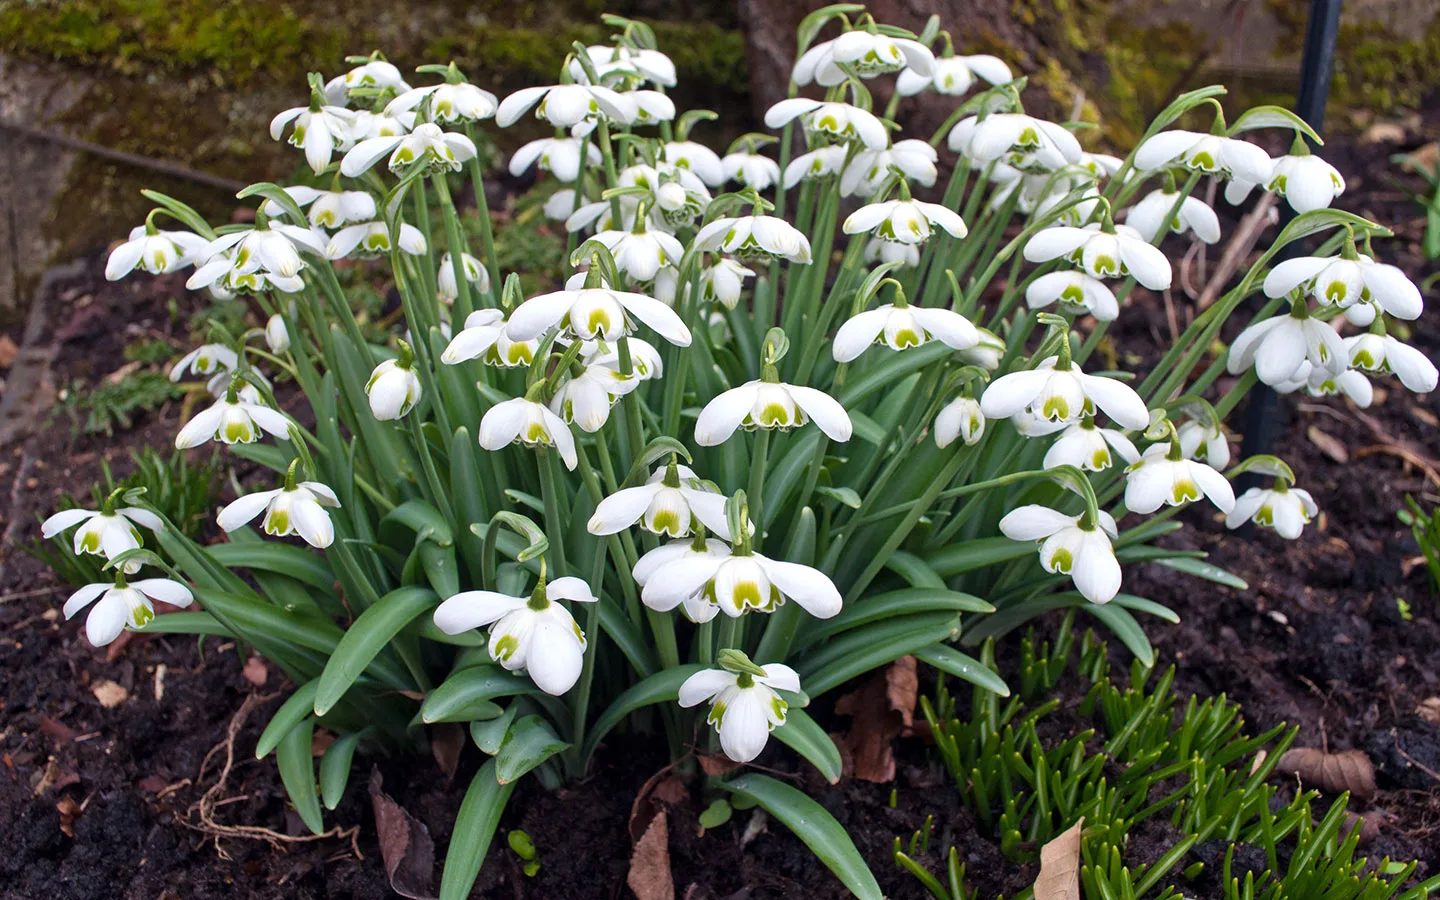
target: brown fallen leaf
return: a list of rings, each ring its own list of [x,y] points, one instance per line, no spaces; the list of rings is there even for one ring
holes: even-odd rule
[[[1379,835],[1384,821],[1387,817],[1385,813],[1378,811],[1372,811],[1361,815],[1348,810],[1344,814],[1344,818],[1340,830],[1341,837],[1347,836],[1353,830],[1358,828],[1359,832],[1358,845],[1363,846],[1371,842]]]
[[[668,847],[668,813],[663,809],[658,812],[634,847],[627,876],[627,884],[639,900],[675,900],[675,891]]]
[[[667,765],[649,778],[641,788],[633,801],[628,823],[628,833],[633,846],[641,839],[656,815],[666,806],[677,806],[689,797],[689,793],[682,780],[672,774],[674,765]]]
[[[452,782],[457,769],[461,753],[468,739],[467,729],[459,723],[439,723],[431,727],[431,747],[432,755],[446,778],[447,790]]]
[[[386,794],[382,790],[382,777],[377,767],[372,767],[369,785],[369,793],[375,818],[381,855],[392,889],[401,895],[412,900],[433,900],[432,884],[434,871],[434,845],[426,827]]]
[[[1083,817],[1068,829],[1045,844],[1040,851],[1040,871],[1034,885],[1034,900],[1081,900],[1079,876],[1083,822]]]
[[[19,349],[12,339],[8,335],[0,334],[0,368],[8,369],[13,366],[18,355]]]
[[[42,716],[39,723],[40,731],[58,745],[71,742],[79,735],[78,731],[53,718],[46,716]]]
[[[91,692],[105,709],[113,708],[120,705],[128,699],[129,693],[124,687],[112,681],[102,680],[92,685]]]
[[[1365,800],[1373,796],[1376,790],[1373,765],[1364,751],[1352,750],[1331,754],[1317,748],[1295,748],[1283,753],[1274,770],[1280,774],[1296,776],[1304,783],[1316,786],[1329,793],[1336,794],[1347,791],[1356,799]]]
[[[1349,462],[1349,453],[1344,443],[1335,437],[1312,425],[1306,428],[1307,438],[1327,457],[1335,462],[1343,464]]]
[[[1432,724],[1440,724],[1440,697],[1429,697],[1422,701],[1415,711],[1418,716],[1424,720]]]
[[[73,822],[83,813],[83,806],[76,801],[70,795],[66,794],[54,805],[60,816],[59,829],[68,837],[74,838]]]
[[[268,669],[264,661],[256,654],[250,657],[242,668],[242,677],[253,686],[260,687],[264,685],[268,678]]]
[[[894,780],[896,769],[892,741],[913,723],[913,713],[917,698],[918,684],[914,658],[907,656],[897,660],[882,673],[876,673],[858,690],[836,700],[835,712],[852,717],[852,726],[843,741],[853,761],[853,777],[875,783],[887,783]]]
[[[727,774],[739,768],[741,764],[722,756],[697,755],[697,759],[702,770],[707,776],[715,777]]]

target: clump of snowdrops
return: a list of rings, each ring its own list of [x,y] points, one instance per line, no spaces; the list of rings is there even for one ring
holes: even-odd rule
[[[598,745],[618,726],[653,730],[677,759],[713,753],[746,764],[776,736],[834,781],[842,768],[836,746],[804,710],[810,698],[905,654],[1003,692],[1004,683],[961,649],[1007,633],[1043,611],[1075,605],[1095,615],[1148,664],[1153,657],[1135,613],[1174,618],[1161,604],[1122,592],[1126,562],[1152,560],[1201,577],[1235,580],[1187,553],[1154,546],[1191,502],[1295,538],[1317,510],[1288,467],[1273,456],[1234,461],[1223,422],[1254,382],[1369,403],[1371,378],[1392,375],[1416,392],[1435,388],[1435,367],[1385,329],[1422,311],[1419,291],[1370,246],[1385,228],[1328,207],[1344,183],[1306,144],[1315,134],[1289,112],[1264,106],[1227,121],[1215,86],[1177,98],[1124,159],[1083,151],[1074,127],[1026,115],[1020,78],[994,56],[959,56],[935,21],[918,37],[842,4],[812,14],[801,27],[791,93],[764,116],[773,134],[744,134],[722,155],[694,139],[714,113],[675,109],[676,70],[643,23],[611,17],[613,43],[573,49],[550,84],[498,99],[450,65],[421,66],[419,87],[377,53],[330,82],[312,75],[307,103],[276,115],[270,132],[301,149],[315,177],[303,185],[253,184],[254,223],[216,227],[168,196],[109,258],[108,278],[193,268],[188,288],[250,297],[266,327],[215,338],[181,359],[173,374],[205,376],[213,401],[179,430],[178,448],[217,442],[273,473],[218,512],[227,541],[199,547],[132,491],[46,521],[46,536],[74,528],[75,551],[104,555],[115,580],[79,589],[64,606],[100,645],[126,629],[224,635],[252,645],[299,686],[260,738],[260,756],[274,750],[296,810],[316,832],[344,791],[356,746],[386,750],[422,741],[426,723],[464,722],[488,760],[471,783],[450,848],[442,897],[467,893],[516,778],[531,772],[549,787],[583,776]],[[1094,353],[1136,284],[1158,293],[1173,283],[1165,237],[1217,242],[1219,218],[1195,193],[1210,178],[1237,204],[1255,190],[1279,193],[1299,214],[1147,372],[1103,370]],[[498,266],[474,135],[534,116],[555,130],[511,156],[513,174],[539,168],[554,191],[544,209],[571,234],[568,270],[538,273],[546,287],[530,297]],[[711,780],[793,826],[860,896],[879,891],[834,820],[796,789],[753,772]],[[365,340],[333,264],[365,258],[399,291],[404,319],[382,346]],[[934,136],[903,139],[895,121],[908,96],[930,92],[955,97],[956,111]],[[1292,153],[1274,160],[1243,135],[1261,127],[1294,133]],[[341,735],[314,770],[310,739],[317,724]],[[1226,352],[1213,352],[1222,329],[1236,314],[1249,324]],[[1314,252],[1275,263],[1279,251],[1314,234]],[[1266,481],[1236,498],[1230,479],[1247,470]],[[877,78],[896,87],[883,110],[871,98]],[[155,616],[155,601],[198,609]]]

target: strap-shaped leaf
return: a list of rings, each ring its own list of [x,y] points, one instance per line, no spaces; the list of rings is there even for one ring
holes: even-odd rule
[[[510,674],[497,666],[475,666],[455,672],[426,697],[420,712],[421,720],[427,724],[442,722],[498,718],[504,711],[490,700],[497,697],[540,694],[540,690],[526,678]]]
[[[301,686],[282,704],[258,739],[255,754],[257,759],[265,757],[279,745],[282,741],[304,718],[313,714],[314,698],[319,685],[318,680],[313,680]]]
[[[496,780],[496,762],[491,760],[485,763],[472,779],[457,816],[454,830],[446,855],[442,876],[440,900],[464,900],[468,897],[485,857],[505,807],[514,789],[514,783],[502,784]]]
[[[619,695],[592,725],[583,748],[583,762],[587,764],[598,745],[611,729],[632,712],[645,706],[677,700],[680,687],[689,677],[705,667],[698,664],[689,664],[661,671],[642,680]]]
[[[996,536],[960,542],[930,555],[926,561],[935,572],[943,578],[947,578],[1002,562],[1007,562],[1035,552],[1034,544],[1027,542],[1016,542],[1002,536]]]
[[[993,670],[979,661],[947,645],[936,644],[914,652],[916,658],[941,670],[992,692],[1002,697],[1009,697],[1011,692],[1004,680]]]
[[[429,589],[417,587],[402,587],[387,594],[357,617],[338,643],[319,679],[314,704],[315,715],[325,715],[344,695],[359,676],[392,639],[414,619],[434,608],[439,602],[438,597]]]
[[[749,773],[730,780],[718,782],[718,786],[760,806],[794,832],[859,900],[883,900],[883,895],[873,875],[845,830],[825,808],[799,790],[768,776],[756,773]]]
[[[1154,665],[1154,651],[1143,629],[1130,613],[1125,609],[1113,604],[1100,605],[1084,604],[1082,608],[1106,624],[1144,667],[1149,668]]]
[[[517,704],[512,703],[499,718],[485,721],[474,721],[470,723],[470,731],[473,741],[482,752],[492,756],[498,753],[509,732],[518,710]]]
[[[804,687],[812,696],[817,696],[851,678],[950,637],[958,627],[958,615],[943,612],[921,614],[888,619],[850,630],[804,656],[795,666]]]
[[[1243,579],[1214,564],[1199,559],[1183,557],[1174,557],[1156,560],[1160,564],[1184,573],[1239,590],[1248,590],[1248,583]]]
[[[232,542],[207,546],[206,551],[214,560],[227,568],[243,568],[258,569],[286,576],[326,592],[333,592],[336,576],[323,557],[301,547],[273,542]]]
[[[210,613],[202,611],[183,611],[153,618],[149,623],[134,630],[142,633],[185,634],[225,637],[236,637]]]
[[[843,762],[838,748],[828,734],[804,710],[792,707],[787,712],[785,724],[775,729],[774,736],[806,759],[832,784],[837,784],[842,774]]]
[[[307,716],[288,731],[277,747],[277,768],[286,791],[299,816],[312,833],[319,834],[324,831],[323,816],[317,791],[312,744],[315,720],[314,716]]]
[[[990,603],[969,594],[942,588],[914,588],[902,589],[864,598],[848,607],[831,619],[814,621],[802,633],[795,645],[795,649],[803,649],[852,629],[875,622],[923,613],[938,612],[952,613],[961,612],[991,613],[996,609]]]
[[[337,738],[325,752],[321,759],[319,781],[322,802],[327,809],[334,810],[342,799],[350,775],[351,767],[356,748],[362,735],[362,732],[351,732]]]
[[[495,778],[501,784],[511,784],[555,754],[569,748],[570,744],[560,739],[551,726],[541,715],[523,717],[512,726],[495,756]]]

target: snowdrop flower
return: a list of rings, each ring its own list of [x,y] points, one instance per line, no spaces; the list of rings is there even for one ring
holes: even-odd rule
[[[777,162],[757,153],[737,152],[728,154],[720,160],[725,180],[733,180],[759,191],[764,191],[779,181],[781,176],[780,170]]]
[[[976,328],[979,341],[976,346],[958,353],[957,358],[963,364],[976,366],[991,372],[997,370],[1007,350],[1005,342],[992,332],[982,327]]]
[[[1058,303],[1061,309],[1074,314],[1089,313],[1098,321],[1105,322],[1113,321],[1118,317],[1119,307],[1116,297],[1104,282],[1083,271],[1070,270],[1047,273],[1034,280],[1026,290],[1026,302],[1030,309],[1039,309]]]
[[[1039,553],[1042,566],[1047,572],[1069,575],[1082,596],[1091,603],[1104,604],[1113,599],[1121,586],[1121,570],[1112,546],[1112,539],[1118,534],[1114,519],[1101,509],[1096,521],[1087,521],[1088,515],[1070,516],[1045,506],[1027,505],[1011,511],[999,523],[1002,534],[1017,542],[1040,541]]]
[[[787,717],[788,704],[776,691],[799,692],[800,684],[798,674],[791,668],[778,662],[759,667],[745,659],[748,667],[737,672],[726,669],[706,669],[693,674],[681,685],[678,696],[680,706],[687,708],[709,701],[711,705],[706,722],[716,728],[725,755],[737,763],[746,763],[756,758],[764,748],[773,729],[784,724]],[[724,650],[721,661],[723,666],[734,651]]]
[[[194,599],[189,588],[179,582],[162,578],[144,579],[128,585],[122,572],[113,583],[94,583],[83,586],[70,595],[63,607],[65,618],[69,619],[98,599],[86,619],[86,636],[93,646],[100,647],[113,642],[128,625],[139,628],[153,620],[155,615],[152,601],[161,601],[177,607],[187,607]]]
[[[1278,393],[1292,393],[1304,387],[1311,396],[1320,397],[1342,395],[1348,398],[1360,408],[1368,408],[1374,400],[1373,386],[1362,370],[1352,368],[1335,375],[1326,370],[1313,368],[1307,361],[1302,366],[1295,379],[1273,386]]]
[[[1180,202],[1180,191],[1155,190],[1148,194],[1131,208],[1126,215],[1125,224],[1135,229],[1144,240],[1152,243],[1167,230],[1180,235],[1190,231],[1204,243],[1213,244],[1220,239],[1221,233],[1219,222],[1215,212],[1202,200],[1193,196],[1187,196]],[[1166,227],[1166,218],[1178,200],[1181,207]]]
[[[675,65],[668,56],[657,50],[616,45],[592,45],[585,48],[590,61],[602,81],[617,80],[627,77],[641,77],[663,87],[673,87],[678,83]],[[588,82],[588,74],[579,59],[572,59],[568,69],[574,81],[584,84]]]
[[[287,124],[294,123],[288,143],[304,150],[307,162],[315,174],[320,174],[329,165],[335,150],[348,142],[353,112],[336,105],[321,105],[316,99],[309,106],[292,108],[277,114],[270,123],[270,134],[273,140],[280,140]]]
[[[663,361],[659,351],[652,345],[641,339],[634,337],[627,338],[631,360],[632,374],[641,381],[646,381],[660,377],[663,371]],[[618,373],[622,368],[618,347],[614,347],[601,341],[586,341],[582,346],[581,357],[585,365],[604,366]]]
[[[838,144],[825,146],[798,156],[789,163],[784,171],[783,183],[787,189],[792,188],[803,180],[817,179],[838,173],[844,165],[848,150],[843,146]]]
[[[896,91],[902,96],[912,96],[932,88],[939,94],[950,96],[960,96],[968,92],[977,76],[992,85],[1004,84],[1013,80],[1013,75],[1008,65],[995,56],[981,54],[968,56],[948,56],[935,58],[933,70],[928,77],[914,70],[908,69],[899,74],[896,81]]]
[[[192,417],[180,431],[174,441],[177,449],[187,449],[201,445],[212,439],[228,444],[255,442],[263,432],[279,439],[289,439],[290,421],[286,416],[264,404],[257,390],[251,385],[238,386],[233,379],[226,394],[209,407]]]
[[[573,182],[579,177],[582,165],[599,166],[602,160],[600,150],[586,139],[569,138],[543,138],[529,142],[517,150],[510,159],[509,170],[512,175],[518,177],[534,165],[551,172],[556,178],[564,182]]]
[[[211,343],[202,345],[189,352],[176,362],[169,373],[169,377],[172,382],[179,382],[187,370],[192,374],[209,376],[232,373],[238,366],[238,358],[236,352],[225,345]]]
[[[196,260],[204,260],[186,282],[186,287],[191,290],[207,287],[226,277],[232,280],[237,276],[263,274],[280,289],[293,292],[303,287],[297,274],[307,265],[299,253],[302,249],[323,256],[325,248],[323,234],[297,226],[270,222],[219,236],[207,245]]]
[[[279,354],[287,352],[291,345],[289,332],[283,316],[277,313],[272,315],[267,319],[264,334],[267,346],[272,353]]]
[[[937,445],[943,449],[955,441],[957,437],[962,439],[967,446],[972,446],[982,438],[985,430],[986,419],[978,401],[968,396],[961,396],[941,409],[936,418],[933,429]]]
[[[1157,170],[1168,165],[1177,164],[1194,171],[1257,184],[1269,182],[1273,168],[1272,160],[1260,147],[1246,141],[1218,135],[1179,130],[1171,130],[1154,135],[1137,148],[1134,158],[1134,168],[1143,171]]]
[[[693,172],[707,187],[720,187],[733,173],[728,175],[719,156],[709,148],[694,141],[673,141],[663,145],[661,149],[661,160],[679,169]]]
[[[895,262],[904,267],[914,268],[918,266],[920,261],[920,249],[918,245],[875,238],[867,241],[864,252],[864,258],[867,264],[878,261],[885,263]]]
[[[354,113],[349,128],[349,139],[351,143],[339,148],[348,150],[353,143],[372,138],[401,136],[407,133],[414,127],[415,114],[406,113],[396,116],[360,110]]]
[[[1231,453],[1228,440],[1218,425],[1207,425],[1198,420],[1193,419],[1181,425],[1177,430],[1177,438],[1180,444],[1182,453],[1187,459],[1196,459],[1203,450],[1205,461],[1212,467],[1222,471],[1230,465]],[[1126,461],[1133,462],[1134,458]]]
[[[157,533],[164,529],[163,521],[153,513],[138,507],[115,508],[112,494],[100,511],[70,509],[54,513],[43,522],[41,528],[42,538],[49,539],[76,525],[80,525],[73,537],[73,553],[78,554],[102,555],[109,561],[123,553],[140,547],[142,543],[138,525]],[[133,574],[139,571],[141,564],[137,559],[121,564],[125,574]]]
[[[517,597],[484,590],[461,592],[442,602],[433,615],[435,625],[448,634],[459,634],[478,627],[489,626],[489,654],[508,671],[524,670],[536,685],[548,694],[559,696],[570,690],[579,678],[587,639],[568,610],[555,600],[595,604],[598,599],[584,581],[575,577],[561,577],[545,583],[542,569],[541,580],[528,597]]]
[[[422,387],[414,368],[412,350],[406,342],[400,341],[400,354],[398,358],[384,360],[375,367],[365,386],[371,412],[378,421],[392,421],[403,417],[410,412],[422,396]]]
[[[652,282],[662,266],[677,266],[684,253],[684,248],[674,236],[661,231],[644,230],[643,222],[636,222],[637,231],[603,231],[596,234],[595,239],[606,247],[611,253],[618,269],[636,282]]]
[[[584,203],[583,195],[577,197],[575,189],[567,188],[555,191],[546,202],[543,208],[545,215],[548,219],[562,221],[570,217],[577,207],[577,200],[583,207]]]
[[[695,539],[670,541],[644,554],[637,562],[632,571],[632,577],[642,589],[661,568],[674,561],[699,557],[722,559],[730,555],[730,548],[724,541],[713,538],[703,538],[698,531]],[[718,613],[720,607],[706,595],[706,586],[702,585],[691,594],[677,599],[678,595],[668,594],[658,599],[652,595],[644,601],[649,607],[660,612],[667,612],[678,606],[691,622],[702,623],[712,620]]]
[[[311,225],[334,229],[353,222],[367,222],[377,218],[377,208],[373,195],[364,191],[324,191],[300,185],[284,188],[285,192],[302,208],[309,207],[307,218]],[[275,218],[285,213],[283,207],[273,200],[266,200],[262,207],[266,215]]]
[[[725,496],[707,488],[691,469],[672,460],[667,466],[656,468],[644,485],[620,490],[601,501],[587,524],[590,533],[596,535],[615,534],[639,522],[646,531],[675,538],[689,537],[697,523],[727,541],[732,540],[727,521]]]
[[[399,92],[410,91],[409,85],[404,81],[399,69],[391,63],[383,59],[373,58],[353,68],[349,72],[331,79],[325,86],[325,95],[330,102],[337,105],[343,105],[349,93],[360,88],[390,89]]]
[[[663,93],[655,90],[632,90],[619,95],[631,102],[635,111],[633,118],[633,125],[647,125],[673,120],[676,114],[676,110],[673,100]]]
[[[1026,410],[1049,422],[1075,423],[1087,415],[1093,416],[1097,407],[1124,428],[1133,430],[1146,429],[1150,420],[1149,412],[1144,402],[1134,390],[1122,382],[1110,378],[1085,374],[1073,363],[1063,369],[1058,367],[1059,357],[1053,356],[1042,360],[1036,368],[1008,373],[990,383],[981,398],[981,407],[987,418],[1010,418]]]
[[[398,173],[415,165],[423,165],[427,171],[460,171],[463,163],[475,157],[476,148],[469,138],[461,134],[442,131],[435,123],[419,124],[409,135],[375,137],[360,141],[346,155],[341,163],[341,173],[347,177],[357,177],[370,169],[384,156],[389,155],[388,166],[391,171]]]
[[[735,309],[738,305],[746,278],[755,276],[755,272],[737,261],[722,257],[710,266],[703,269],[701,273],[702,297],[706,300],[720,303],[728,309]]]
[[[262,527],[267,535],[282,537],[297,534],[313,547],[323,550],[332,544],[335,536],[334,527],[326,507],[337,508],[341,505],[333,490],[322,483],[310,481],[295,482],[293,465],[281,488],[244,495],[224,507],[217,516],[217,524],[228,533],[243,527],[263,512],[264,516]]]
[[[939,204],[913,200],[890,200],[863,206],[844,220],[843,229],[846,234],[872,232],[878,239],[910,244],[921,244],[930,238],[933,226],[938,226],[955,238],[964,238],[968,232],[967,226],[959,214]]]
[[[633,100],[606,87],[596,85],[570,84],[523,88],[507,97],[500,103],[496,115],[496,123],[501,127],[509,127],[534,107],[536,117],[543,119],[558,128],[567,128],[589,122],[601,117],[620,124],[628,124],[634,120],[638,111]]]
[[[1364,371],[1394,374],[1407,389],[1417,393],[1427,393],[1436,389],[1439,374],[1434,363],[1420,351],[1387,334],[1368,333],[1344,339],[1346,358],[1351,366]]]
[[[954,311],[938,307],[917,307],[903,304],[885,304],[853,316],[838,329],[833,341],[832,354],[836,362],[847,363],[859,357],[871,344],[882,343],[894,350],[920,346],[934,338],[957,350],[969,349],[979,344],[979,334],[969,320]]]
[[[187,231],[161,231],[148,223],[132,229],[127,240],[115,248],[108,257],[105,272],[106,280],[116,281],[138,268],[152,274],[164,274],[173,272],[190,265],[210,242],[204,238]]]
[[[782,127],[797,118],[802,118],[802,124],[807,132],[822,134],[845,140],[857,140],[870,150],[883,150],[889,146],[888,130],[878,117],[868,111],[846,103],[820,101],[807,98],[790,98],[778,102],[767,111],[764,120],[767,127],[774,129]]]
[[[911,139],[896,142],[889,149],[875,150],[863,150],[855,154],[844,170],[840,184],[842,195],[873,196],[893,174],[926,187],[934,186],[937,176],[937,151],[927,141]]]
[[[823,392],[809,387],[780,383],[772,365],[766,365],[765,376],[719,394],[702,409],[695,425],[695,439],[700,446],[716,446],[728,440],[739,427],[748,430],[787,430],[800,427],[813,419],[822,432],[834,441],[844,442],[850,439],[854,427],[842,404]]]
[[[1165,254],[1146,240],[1134,229],[1125,225],[1115,225],[1113,231],[1103,230],[1098,222],[1083,227],[1057,226],[1045,228],[1033,235],[1026,243],[1023,250],[1024,258],[1032,262],[1043,262],[1064,257],[1098,278],[1117,278],[1130,275],[1147,288],[1157,291],[1169,288],[1172,280],[1171,266]]]
[[[1273,192],[1285,198],[1298,214],[1328,207],[1345,189],[1344,179],[1333,166],[1308,152],[1301,154],[1291,154],[1275,158],[1270,178],[1262,183],[1265,190]],[[1233,205],[1242,204],[1257,184],[1234,178],[1226,187],[1224,198]]]
[[[367,223],[348,226],[332,235],[325,247],[325,257],[332,260],[343,259],[354,254],[362,258],[372,258],[388,254],[392,248],[390,229],[385,221],[374,221]],[[418,228],[402,222],[399,231],[399,250],[410,255],[424,255],[427,251],[427,245],[423,234]]]
[[[698,591],[713,599],[721,611],[732,618],[742,616],[749,610],[770,613],[792,599],[805,611],[818,618],[829,618],[839,613],[842,605],[841,594],[827,575],[809,566],[774,560],[748,550],[743,543],[728,556],[700,555],[678,558],[658,567],[642,588],[642,601],[654,609],[673,608]]]
[[[510,316],[508,332],[512,339],[526,341],[540,337],[552,328],[559,327],[564,335],[581,340],[602,340],[612,343],[634,331],[633,317],[675,345],[688,346],[691,342],[691,334],[677,314],[662,302],[638,293],[618,291],[595,286],[599,284],[598,271],[592,271],[593,278],[587,278],[587,287],[559,291],[536,296],[520,304]]]
[[[1342,339],[1331,325],[1309,315],[1303,304],[1296,304],[1290,314],[1282,314],[1248,326],[1230,346],[1227,368],[1231,374],[1239,374],[1254,365],[1259,380],[1268,385],[1277,385],[1294,379],[1304,362],[1338,375],[1347,366],[1348,356]]]
[[[1079,142],[1068,130],[1057,124],[1016,113],[993,113],[982,119],[971,116],[956,124],[949,133],[947,140],[949,148],[982,165],[1001,160],[1023,171],[1051,171],[1080,161],[1082,152]]]
[[[612,406],[620,397],[633,391],[641,383],[637,375],[622,375],[617,369],[601,365],[590,365],[585,367],[580,375],[572,377],[556,391],[550,403],[550,409],[568,423],[573,423],[583,431],[590,433],[598,432],[607,422]]]
[[[1185,458],[1178,441],[1163,441],[1148,447],[1140,459],[1126,467],[1125,508],[1142,515],[1153,513],[1163,505],[1177,506],[1206,497],[1221,511],[1228,514],[1236,503],[1233,490],[1222,473],[1204,463]]]
[[[480,358],[487,364],[506,368],[532,364],[540,340],[516,341],[509,336],[503,312],[497,309],[480,309],[468,315],[461,331],[453,337],[440,357],[442,364],[455,365],[465,361]]]
[[[452,302],[459,297],[459,283],[456,278],[455,268],[452,253],[446,252],[441,258],[437,271],[436,281],[438,298],[448,303]],[[482,293],[490,290],[490,280],[488,271],[479,259],[467,253],[461,253],[461,266],[466,282],[476,286]]]
[[[797,60],[793,68],[792,79],[797,85],[806,85],[813,81],[827,88],[843,83],[847,75],[842,66],[847,67],[864,79],[902,70],[912,71],[921,77],[928,77],[933,73],[936,60],[929,48],[915,40],[892,37],[859,29],[844,32],[836,39],[815,44]]]
[[[388,103],[385,109],[387,115],[395,116],[416,110],[426,97],[430,97],[430,116],[432,121],[450,124],[458,122],[473,122],[490,118],[496,114],[498,101],[495,95],[472,84],[462,81],[414,88],[403,92]]]
[[[720,218],[701,228],[694,239],[692,248],[699,251],[728,253],[749,261],[765,263],[781,259],[806,264],[811,263],[811,249],[808,239],[797,229],[781,218],[762,215]]]
[[[1298,538],[1307,524],[1318,514],[1318,507],[1309,491],[1289,486],[1281,479],[1274,488],[1266,489],[1252,487],[1237,498],[1225,521],[1226,527],[1233,530],[1249,522],[1265,527],[1273,528],[1282,538],[1293,540]]]
[[[495,451],[513,443],[539,447],[555,446],[567,468],[573,471],[579,462],[572,433],[563,420],[543,404],[524,397],[501,402],[491,407],[484,415],[479,427],[479,445],[486,450]]]
[[[1141,456],[1134,445],[1120,430],[1096,427],[1093,417],[1087,417],[1066,427],[1046,453],[1042,466],[1047,469],[1068,465],[1089,471],[1098,472],[1109,468],[1113,463],[1112,450],[1127,464],[1136,462]]]
[[[1278,263],[1266,277],[1263,288],[1267,296],[1274,298],[1287,296],[1293,291],[1302,288],[1320,303],[1347,309],[1363,303],[1374,303],[1383,311],[1398,318],[1410,320],[1417,319],[1423,309],[1423,301],[1419,290],[1401,270],[1393,265],[1378,263],[1368,256],[1357,255],[1352,259],[1341,257],[1299,257]]]

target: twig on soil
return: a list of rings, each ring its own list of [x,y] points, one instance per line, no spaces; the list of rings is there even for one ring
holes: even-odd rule
[[[1273,217],[1274,195],[1266,192],[1257,202],[1255,207],[1241,222],[1226,247],[1197,304],[1199,310],[1205,310],[1219,298],[1226,284],[1238,269],[1241,263],[1254,247],[1263,228],[1271,222]]]
[[[56,593],[62,590],[62,585],[53,585],[50,586],[5,594],[0,594],[0,604],[22,599],[26,599]]]
[[[213,841],[217,855],[226,860],[232,859],[221,845],[221,838],[263,840],[279,851],[285,844],[304,843],[333,838],[349,839],[355,858],[365,859],[358,846],[359,825],[344,829],[337,826],[321,834],[295,836],[283,834],[268,828],[257,826],[224,824],[214,819],[214,812],[223,806],[247,799],[249,795],[223,797],[234,763],[236,739],[252,709],[278,696],[279,691],[266,694],[249,694],[229,723],[225,740],[211,749],[202,761],[194,784],[202,783],[208,767],[217,754],[224,752],[224,762],[216,782],[178,819],[184,826],[208,835]]]
[[[1438,782],[1440,782],[1440,774],[1412,757],[1401,747],[1398,738],[1398,734],[1392,728],[1392,739],[1396,752],[1406,761]]]

